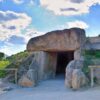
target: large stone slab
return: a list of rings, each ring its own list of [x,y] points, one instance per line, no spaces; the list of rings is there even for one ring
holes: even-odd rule
[[[81,47],[84,43],[86,38],[85,33],[86,32],[82,29],[76,28],[73,28],[69,29],[61,30],[49,32],[47,34],[37,37],[30,39],[27,45],[27,50],[30,51],[68,51],[75,50]]]

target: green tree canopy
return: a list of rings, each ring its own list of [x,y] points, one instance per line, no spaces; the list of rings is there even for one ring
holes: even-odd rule
[[[2,60],[4,58],[5,54],[1,52],[0,53],[0,60]]]

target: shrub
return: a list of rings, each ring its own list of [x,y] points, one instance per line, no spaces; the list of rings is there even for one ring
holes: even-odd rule
[[[0,60],[2,60],[4,58],[5,54],[1,52],[0,53]]]
[[[7,74],[6,71],[2,70],[4,69],[10,64],[8,60],[4,60],[0,61],[0,78],[4,78]]]
[[[6,71],[2,70],[0,70],[0,78],[2,78],[6,77],[7,74]]]

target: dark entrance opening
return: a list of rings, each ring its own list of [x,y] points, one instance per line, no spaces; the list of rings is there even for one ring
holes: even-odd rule
[[[56,75],[65,75],[65,70],[67,65],[70,61],[74,59],[74,51],[70,51],[66,52],[58,52],[57,55],[57,62],[56,71]]]

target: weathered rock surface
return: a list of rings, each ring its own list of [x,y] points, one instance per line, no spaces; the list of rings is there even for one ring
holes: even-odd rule
[[[74,60],[80,60],[81,58],[81,50],[76,50],[74,53]]]
[[[67,87],[71,88],[72,86],[72,73],[75,66],[74,63],[75,61],[74,60],[72,61],[67,65],[66,70],[65,79],[65,83],[66,87]]]
[[[65,85],[65,86],[71,88],[75,89],[79,89],[79,88],[87,83],[87,82],[86,78],[84,74],[81,70],[83,67],[83,61],[75,60],[72,61],[67,65],[66,70]]]
[[[28,67],[30,68],[28,70],[24,72],[21,78],[20,77],[18,84],[19,82],[19,85],[27,87],[34,86],[38,83],[38,66],[35,60],[33,58],[32,61],[30,65]]]
[[[70,68],[66,71],[65,84],[65,86],[69,88],[73,87],[72,86],[72,74],[73,70],[74,69]]]
[[[85,49],[90,50],[100,50],[100,37],[92,37],[88,38],[86,43],[85,44]]]
[[[39,78],[38,80],[39,76],[38,74],[40,69],[39,68],[39,64],[40,60],[39,62],[39,57],[38,57],[40,52],[36,53],[38,52],[35,52],[32,54],[22,62],[19,68],[18,73],[18,81],[19,85],[28,87],[37,85]]]
[[[26,87],[31,87],[36,85],[34,81],[30,80],[27,76],[22,76],[19,80],[18,84],[21,86]]]
[[[74,69],[72,73],[72,88],[76,90],[80,88],[82,86],[86,85],[87,81],[87,79],[83,72],[79,69]]]
[[[53,31],[41,36],[30,39],[30,40],[27,45],[27,50],[30,51],[66,51],[75,50],[81,47],[84,43],[86,38],[85,33],[86,32],[82,29],[76,28],[71,28],[73,29],[68,29],[56,31]]]
[[[20,86],[29,87],[36,86],[38,82],[37,73],[35,71],[31,70],[29,70],[26,75],[24,75],[19,79],[18,83]]]

